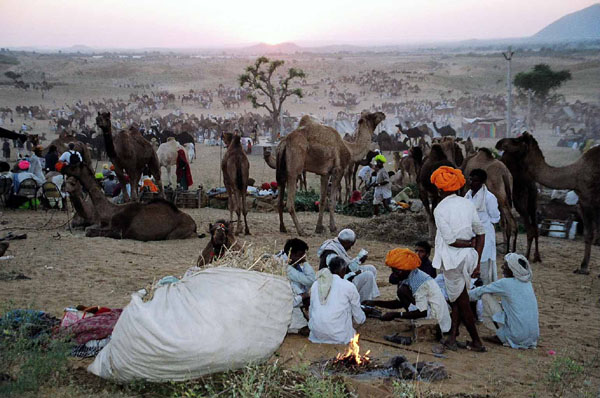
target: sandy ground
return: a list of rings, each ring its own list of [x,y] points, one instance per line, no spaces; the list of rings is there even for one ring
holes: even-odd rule
[[[0,262],[0,275],[15,271],[29,276],[30,280],[0,281],[0,306],[26,306],[42,309],[59,317],[66,306],[82,304],[122,307],[128,304],[131,293],[166,275],[180,275],[195,262],[207,239],[200,239],[149,243],[101,238],[85,238],[82,232],[70,232],[62,226],[68,219],[65,212],[3,211],[0,215],[0,234],[27,232],[28,239],[12,242],[8,252],[14,259]],[[541,336],[538,349],[523,351],[488,345],[489,353],[477,354],[466,351],[450,352],[440,361],[445,364],[451,376],[449,380],[429,386],[435,391],[507,397],[551,395],[546,378],[553,357],[547,353],[552,349],[559,357],[570,357],[585,365],[586,378],[591,384],[590,391],[597,391],[600,384],[600,278],[600,256],[596,247],[592,250],[591,276],[572,275],[582,256],[583,244],[581,237],[574,241],[550,238],[540,238],[543,263],[534,265],[534,286],[539,300]],[[158,87],[181,93],[190,88],[215,87],[221,82],[233,87],[235,77],[251,59],[232,59],[131,61],[64,59],[42,56],[22,57],[22,68],[29,71],[45,71],[54,79],[68,84],[52,90],[43,102],[48,105],[105,97],[126,97],[132,90],[117,87],[122,82],[155,82]],[[458,88],[476,93],[503,91],[504,63],[496,57],[442,57],[434,55],[408,55],[404,57],[325,56],[287,57],[288,63],[308,70],[311,82],[330,75],[335,76],[373,69],[408,69],[440,71],[427,83],[418,83],[425,89],[419,97],[437,99],[441,92]],[[524,69],[541,61],[552,62],[552,66],[573,68],[574,78],[564,89],[568,99],[596,100],[600,84],[598,55],[590,57],[524,58],[515,61],[515,70]],[[314,345],[299,336],[287,336],[278,353],[290,365],[332,358],[343,347]],[[276,213],[250,213],[249,218],[252,235],[246,239],[275,253],[291,235],[280,234]],[[383,298],[393,298],[396,290],[386,282],[389,272],[383,264],[386,251],[398,246],[412,246],[414,242],[386,243],[360,240],[356,249],[363,247],[370,251],[370,260],[379,270],[378,281]],[[192,165],[195,185],[201,183],[208,187],[219,185],[219,152],[214,148],[199,146],[199,157]],[[410,347],[421,354],[364,341],[362,347],[372,350],[372,356],[382,362],[398,354],[406,355],[409,359],[434,360],[428,355],[434,342],[428,339]],[[554,146],[556,139],[542,131],[539,136],[549,163],[562,166],[577,158],[577,152]],[[39,94],[0,86],[0,106],[30,105],[42,103]],[[385,323],[377,320],[369,320],[357,330],[366,338],[381,340],[383,335],[404,330],[403,321]],[[224,210],[204,209],[185,210],[195,219],[201,233],[216,218],[229,216]],[[258,183],[274,180],[274,173],[259,156],[250,156],[251,175]],[[318,112],[318,107],[327,104],[323,98],[307,98],[302,105],[290,101],[289,108],[295,112]],[[391,390],[390,384],[375,382],[360,385],[363,396],[387,396]],[[310,248],[309,259],[313,265],[317,265],[316,248],[332,234],[314,235],[307,237]],[[304,230],[314,231],[317,216],[313,213],[299,213]],[[338,227],[365,220],[337,215]],[[45,121],[37,121],[36,131],[49,131]],[[524,251],[525,237],[519,236],[518,251]],[[225,110],[216,108],[210,113],[225,114]],[[475,143],[491,147],[492,140]],[[317,188],[315,177],[309,177],[310,184]],[[286,221],[291,231],[291,219],[286,214]],[[375,100],[373,95],[363,103]],[[482,335],[489,334],[480,326]],[[190,107],[188,111],[203,113]]]

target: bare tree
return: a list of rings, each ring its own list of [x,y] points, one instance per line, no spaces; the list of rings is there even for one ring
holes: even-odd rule
[[[302,99],[303,95],[301,88],[290,88],[289,86],[291,81],[296,78],[304,78],[305,74],[301,69],[289,68],[286,74],[277,75],[276,72],[279,67],[283,66],[284,60],[270,60],[263,56],[257,59],[253,65],[248,66],[243,74],[239,76],[239,82],[241,87],[247,87],[252,90],[248,97],[254,108],[265,108],[270,114],[272,121],[272,126],[271,139],[274,141],[279,133],[280,126],[279,119],[284,101],[289,97],[294,95]],[[275,83],[272,81],[277,78],[279,80]]]

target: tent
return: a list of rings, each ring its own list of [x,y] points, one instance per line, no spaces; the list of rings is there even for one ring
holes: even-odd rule
[[[506,137],[506,124],[503,118],[495,118],[491,117],[481,118],[478,117],[474,118],[463,118],[462,127],[462,135],[465,139],[469,137],[476,138],[502,138]]]

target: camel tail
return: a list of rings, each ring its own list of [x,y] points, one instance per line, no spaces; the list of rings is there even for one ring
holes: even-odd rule
[[[512,188],[511,183],[511,179],[509,178],[509,174],[505,173],[503,173],[502,177],[506,194],[507,196],[507,200],[510,207],[511,208],[513,207]]]
[[[277,152],[276,165],[277,165],[276,172],[276,181],[280,187],[284,187],[286,183],[287,177],[287,168],[286,153],[287,151],[285,143],[282,143],[281,146]]]

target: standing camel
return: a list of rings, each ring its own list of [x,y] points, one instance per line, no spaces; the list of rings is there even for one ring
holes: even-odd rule
[[[537,218],[537,199],[538,191],[537,184],[532,176],[528,165],[519,153],[511,153],[505,151],[500,159],[507,167],[510,171],[513,177],[513,203],[516,210],[522,218],[526,230],[527,240],[527,246],[526,257],[530,259],[532,244],[535,243],[533,262],[542,262],[538,244],[539,234]],[[516,244],[516,239],[512,250],[514,251]]]
[[[157,151],[156,151],[159,162],[161,169],[161,173],[163,166],[166,170],[167,174],[166,174],[168,185],[171,185],[171,178],[172,174],[171,171],[172,167],[176,168],[178,156],[178,149],[184,149],[184,147],[180,145],[174,137],[169,137],[166,142],[159,145]],[[173,187],[177,187],[177,180],[173,186]]]
[[[409,138],[411,146],[412,145],[417,145],[418,140],[424,136],[425,134],[423,130],[421,128],[417,127],[410,128],[406,129],[403,129],[402,124],[400,123],[399,122],[396,126],[400,132],[404,134]],[[407,124],[408,126],[408,121]]]
[[[592,245],[600,232],[600,147],[594,147],[589,150],[573,164],[563,167],[553,167],[547,164],[540,148],[533,136],[526,132],[517,138],[506,138],[501,140],[496,144],[496,148],[521,157],[528,166],[528,170],[535,181],[550,188],[574,190],[579,197],[579,204],[584,226],[585,246],[584,256],[579,269],[573,272],[581,274],[589,274],[589,264]]]
[[[513,181],[511,173],[504,163],[494,158],[491,152],[486,148],[480,148],[476,154],[467,158],[461,167],[464,175],[468,177],[473,169],[482,169],[487,173],[488,177],[486,183],[488,189],[497,199],[499,208],[501,215],[501,222],[504,238],[506,253],[511,252],[510,248],[511,236],[515,236],[512,248],[512,252],[516,251],[516,243],[518,232],[518,225],[512,213],[512,193]]]
[[[280,222],[280,232],[287,232],[283,221],[284,199],[286,187],[288,189],[287,202],[287,207],[299,235],[303,235],[303,231],[298,221],[294,207],[296,190],[296,181],[299,174],[304,170],[321,176],[320,204],[329,203],[330,219],[330,232],[337,231],[334,214],[342,177],[351,162],[360,161],[368,153],[374,130],[380,122],[384,120],[385,116],[382,112],[370,113],[363,112],[358,123],[358,129],[355,142],[344,142],[336,130],[313,121],[308,115],[303,116],[297,129],[281,140],[277,148],[276,155],[276,178],[280,188],[278,209]],[[324,232],[323,221],[324,206],[320,205],[316,233]],[[328,184],[331,179],[332,184],[327,203]]]
[[[435,121],[433,123],[434,130],[443,137],[452,136],[456,137],[456,130],[454,129],[449,125],[448,125],[438,128]]]
[[[144,169],[147,165],[151,174],[155,179],[157,185],[161,196],[164,196],[160,172],[160,167],[157,155],[152,146],[136,129],[123,130],[113,136],[112,132],[111,115],[108,111],[103,113],[98,112],[96,119],[96,124],[102,131],[105,142],[107,154],[115,167],[115,172],[122,187],[126,187],[126,181],[125,177],[126,173],[130,179],[132,198],[134,201],[138,201],[138,184]],[[125,203],[130,200],[127,190],[122,190]]]
[[[230,213],[230,223],[232,223],[234,211],[237,215],[237,226],[236,235],[240,234],[242,229],[241,220],[241,214],[243,214],[245,227],[245,234],[249,235],[250,233],[247,221],[246,197],[249,174],[249,162],[241,144],[241,136],[229,133],[223,135],[227,149],[221,163],[224,183],[228,194],[228,206]]]

